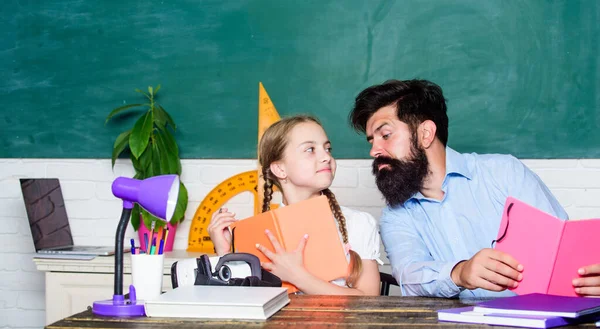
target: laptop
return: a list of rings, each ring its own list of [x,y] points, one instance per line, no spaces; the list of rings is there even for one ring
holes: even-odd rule
[[[62,255],[99,256],[108,256],[114,254],[114,247],[98,246],[75,246],[73,241],[60,184],[58,179],[52,178],[35,178],[31,179],[20,179],[20,183],[28,219],[36,252],[37,254],[54,255],[58,258]]]

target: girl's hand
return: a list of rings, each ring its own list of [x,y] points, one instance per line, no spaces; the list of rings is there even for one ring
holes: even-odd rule
[[[211,221],[207,228],[211,239],[215,247],[215,250],[218,256],[222,256],[231,252],[231,247],[232,237],[228,226],[237,221],[235,218],[235,213],[227,211],[227,208],[222,208],[218,210],[220,211],[214,213],[212,217]]]
[[[309,235],[305,235],[300,241],[296,249],[292,252],[288,252],[283,249],[280,244],[270,231],[266,230],[265,232],[272,244],[275,252],[273,252],[258,243],[256,248],[272,261],[271,262],[261,263],[262,267],[277,276],[283,281],[289,282],[293,284],[296,279],[307,273],[303,265],[303,253]]]

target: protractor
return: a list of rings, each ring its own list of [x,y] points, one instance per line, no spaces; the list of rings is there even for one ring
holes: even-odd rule
[[[208,193],[199,205],[192,220],[189,234],[187,251],[192,252],[214,253],[214,247],[207,230],[209,224],[213,213],[223,206],[229,200],[240,193],[247,192],[252,192],[254,199],[254,214],[260,213],[257,194],[258,170],[251,170],[236,175],[225,180]]]

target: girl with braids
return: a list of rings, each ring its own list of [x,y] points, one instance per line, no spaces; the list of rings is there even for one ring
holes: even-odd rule
[[[265,246],[260,245],[256,247],[272,261],[261,265],[265,268],[307,294],[363,295],[379,295],[379,271],[377,265],[380,241],[375,220],[367,213],[339,206],[334,195],[329,189],[335,175],[336,163],[331,154],[331,144],[324,130],[318,120],[309,116],[294,116],[280,120],[269,127],[262,136],[259,146],[259,159],[264,180],[264,201],[262,212],[268,211],[273,192],[273,184],[282,191],[283,205],[288,205],[321,195],[326,195],[336,220],[340,235],[345,245],[350,268],[348,277],[327,282],[313,276],[303,267],[303,252],[305,244],[310,242],[310,237],[305,236],[294,251],[286,252],[270,232],[265,232],[272,243],[274,250],[270,250]],[[228,226],[236,221],[234,213],[224,208],[220,212],[214,213],[208,230],[218,256],[231,252],[231,236]]]

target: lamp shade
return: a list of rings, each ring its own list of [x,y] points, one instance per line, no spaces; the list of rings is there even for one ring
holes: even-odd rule
[[[137,203],[153,215],[165,221],[169,221],[175,212],[180,184],[178,175],[162,175],[148,178],[143,180],[139,180],[125,177],[119,177],[112,183],[112,191],[115,196],[123,200],[124,204],[124,208],[131,209],[134,203]]]

